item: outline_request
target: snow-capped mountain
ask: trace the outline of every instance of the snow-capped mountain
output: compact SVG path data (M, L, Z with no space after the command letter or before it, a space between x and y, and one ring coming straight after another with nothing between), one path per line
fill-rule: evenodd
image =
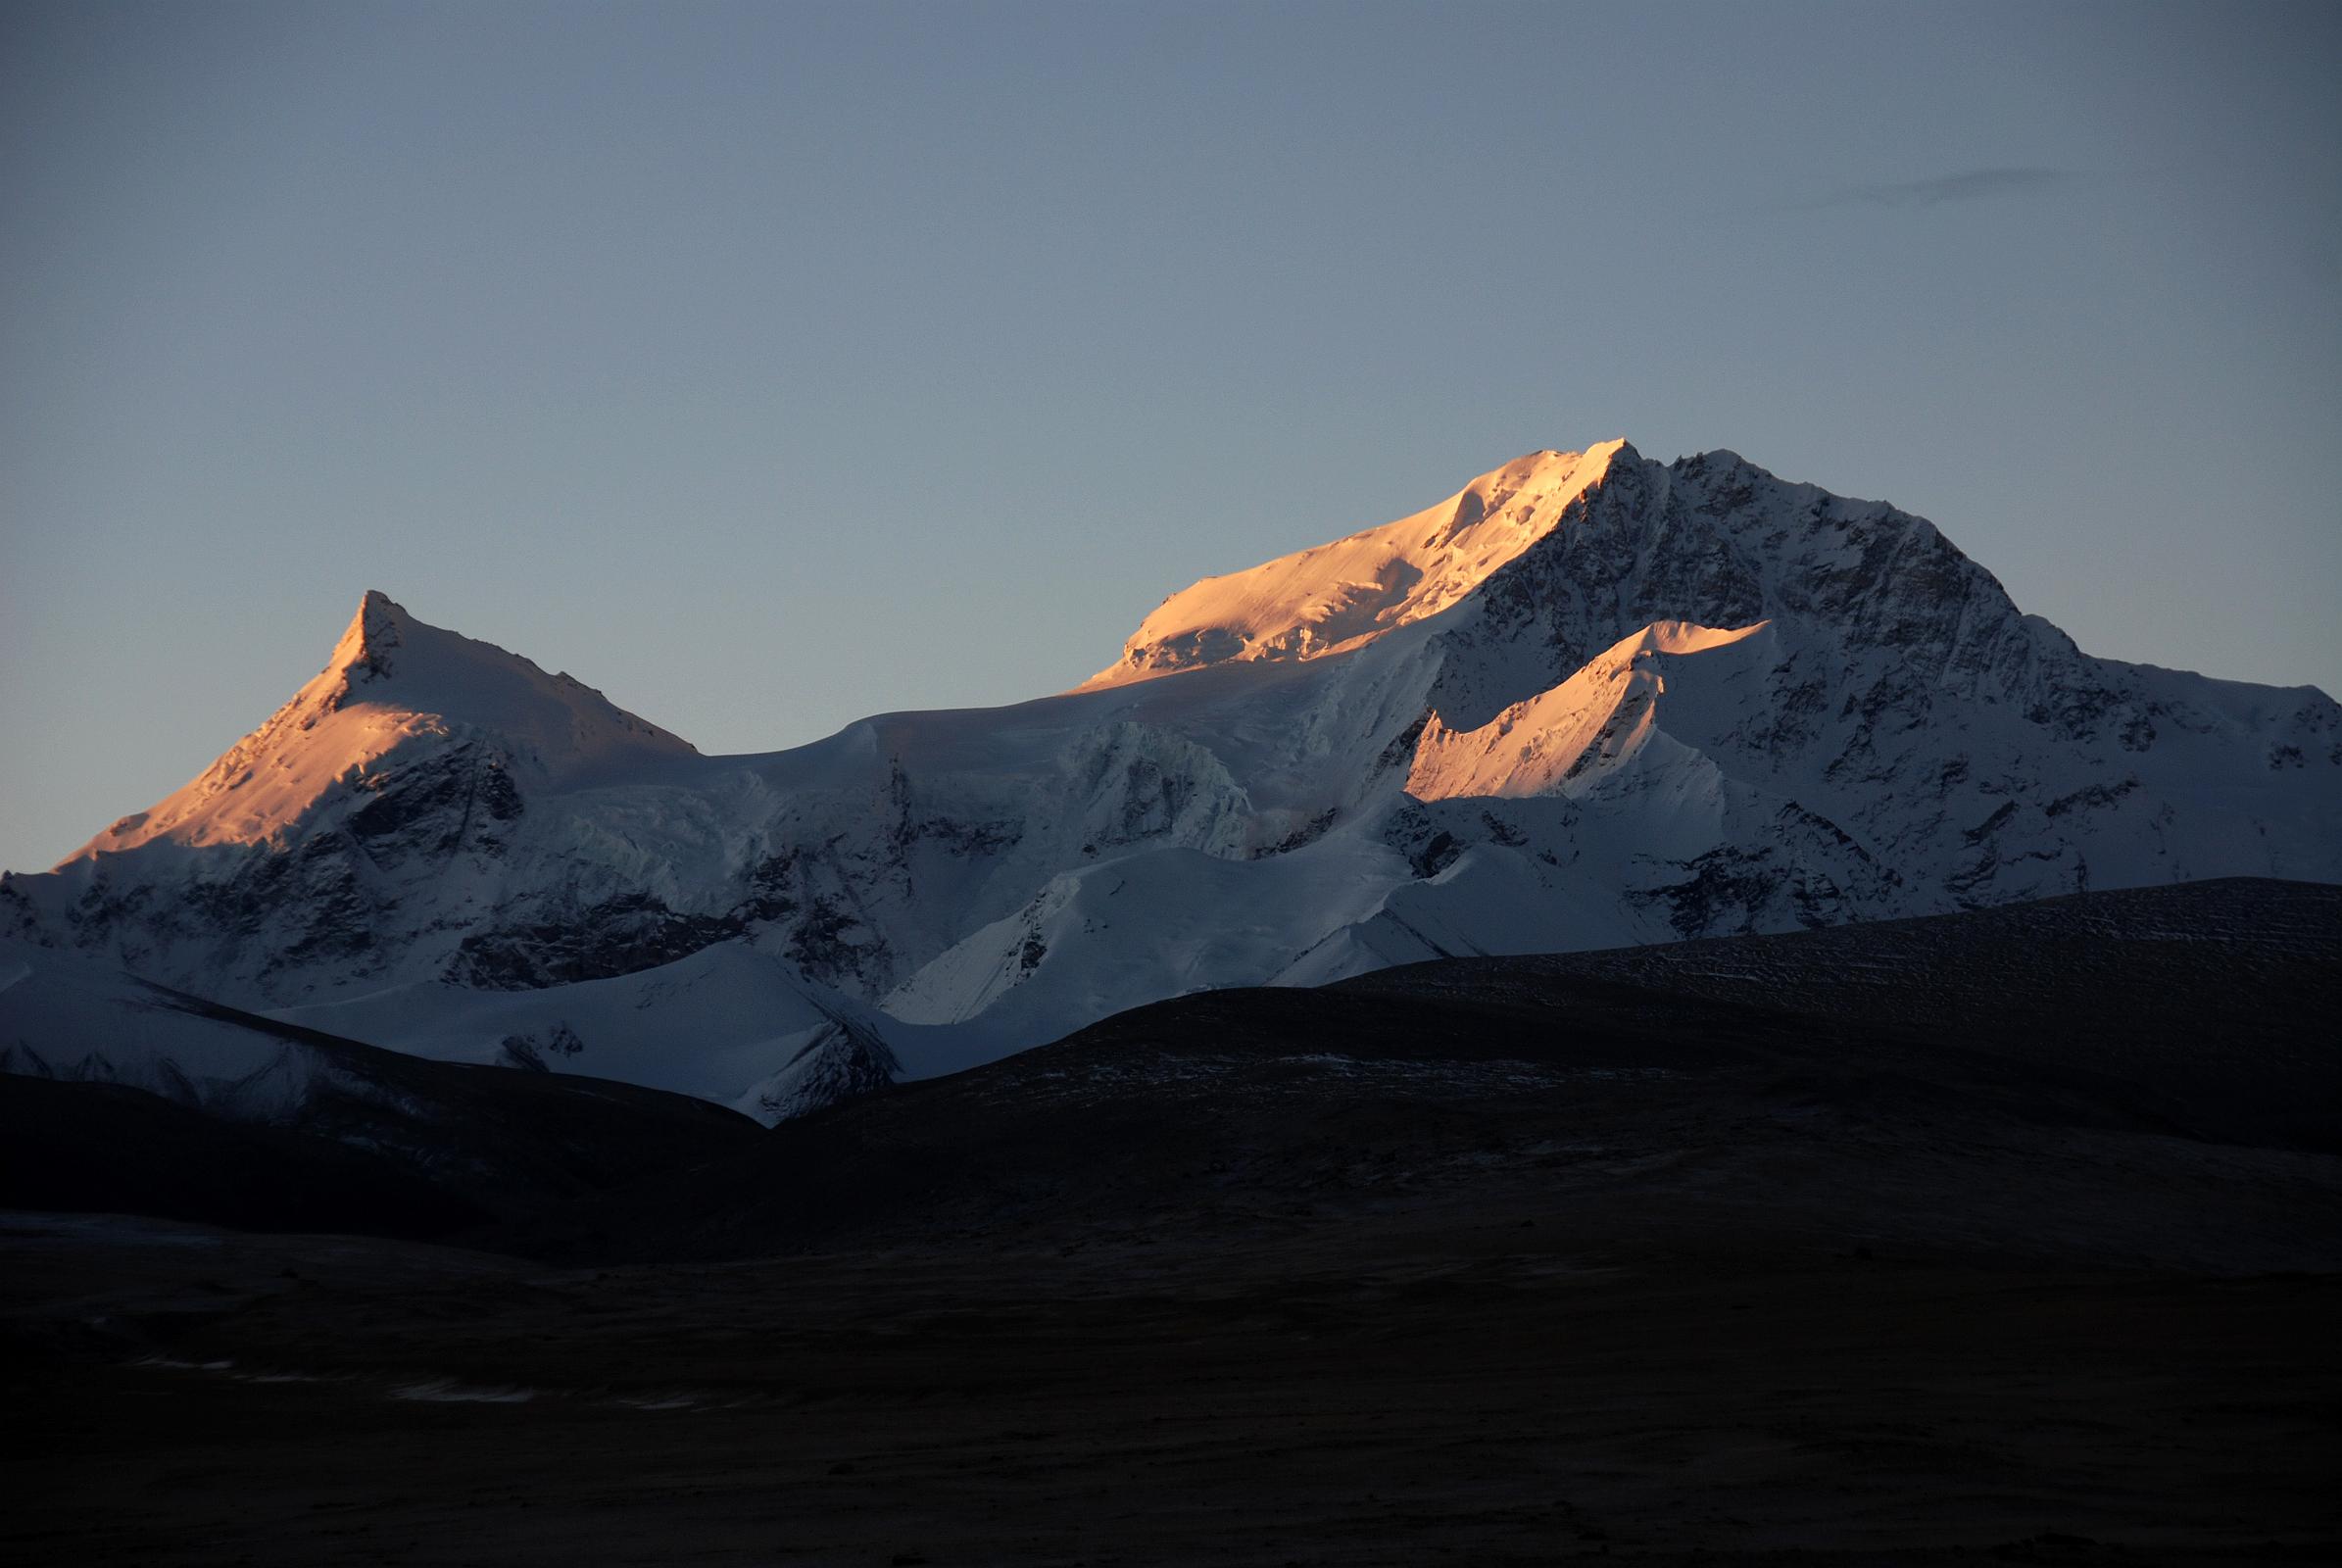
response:
M894 1074L937 1072L1048 1040L1118 1008L1208 986L1317 982L1431 956L1601 947L1948 910L2079 890L2238 874L2342 881L2342 709L2316 688L2271 689L2086 657L1919 517L1781 480L1723 451L1660 465L1620 442L1520 458L1413 516L1182 591L1147 616L1117 662L1074 691L1000 710L878 715L809 747L756 757L706 757L566 677L423 622L369 593L323 673L185 790L106 831L52 872L0 879L0 934L106 957L142 977L424 1054L526 1060L690 1091L776 1117Z

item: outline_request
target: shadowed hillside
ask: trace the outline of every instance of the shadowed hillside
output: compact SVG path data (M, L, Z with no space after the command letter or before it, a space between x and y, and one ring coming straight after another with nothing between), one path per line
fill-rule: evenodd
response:
M571 1212L523 1244L589 1255L738 1255L955 1234L1009 1241L1181 1231L1267 1233L1346 1216L1506 1210L1622 1238L1713 1226L2081 1258L2248 1269L2330 1262L2342 1222L2331 1158L2342 1140L2342 1058L2325 1040L2342 991L2342 888L2240 880L2092 895L1933 919L1592 954L1423 963L1322 989L1209 992L1126 1012L1045 1048L946 1080L911 1084L778 1128L738 1157Z

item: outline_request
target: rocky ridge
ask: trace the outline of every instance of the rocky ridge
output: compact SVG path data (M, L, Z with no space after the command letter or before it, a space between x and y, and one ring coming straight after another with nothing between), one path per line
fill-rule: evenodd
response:
M1939 912L2092 889L2243 874L2342 881L2342 709L2317 689L2255 686L2086 657L1920 517L1781 479L1724 451L1657 464L1624 443L1520 459L1411 518L1172 596L1109 669L1075 691L1002 710L880 715L789 753L707 758L577 684L367 598L323 675L198 780L47 873L0 879L0 934L98 956L158 982L426 1054L493 1061L518 1003L534 1028L570 1020L583 1048L556 1065L651 1081L650 1054L717 1049L659 1035L655 1020L699 955L737 948L756 961L690 982L761 1018L721 1029L723 1098L770 1118L891 1075L939 1072L1045 1041L1122 1007L1209 986L1328 981L1417 958L1606 947ZM585 1004L621 981L644 1004Z

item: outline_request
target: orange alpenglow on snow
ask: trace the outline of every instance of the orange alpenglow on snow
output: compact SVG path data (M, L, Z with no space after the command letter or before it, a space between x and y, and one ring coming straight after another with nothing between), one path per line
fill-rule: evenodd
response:
M1342 652L1447 609L1551 530L1567 508L1602 476L1625 442L1614 439L1576 453L1541 450L1480 477L1456 495L1407 517L1225 576L1206 578L1170 597L1143 621L1117 662L1075 690L1096 690L1222 662L1311 660Z
M149 809L122 818L60 864L163 839L193 847L271 840L342 781L359 779L408 743L446 743L472 730L491 734L506 762L566 776L598 762L650 754L696 755L689 743L624 712L568 674L553 674L501 648L419 622L381 592L368 590L325 667L260 727L189 783Z
M1736 644L1766 629L1769 620L1736 629L1718 629L1671 619L1653 624L1610 647L1557 687L1505 709L1487 724L1468 731L1448 730L1434 714L1418 742L1406 792L1422 801L1474 797L1516 798L1570 791L1571 782L1606 763L1629 759L1658 727L1658 702L1668 689L1661 666L1666 657L1691 656Z

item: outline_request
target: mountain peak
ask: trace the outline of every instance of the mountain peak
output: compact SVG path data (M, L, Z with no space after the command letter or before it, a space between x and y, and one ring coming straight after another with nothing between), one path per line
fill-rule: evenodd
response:
M854 1011L913 1074L959 1065L1195 986L1313 983L1443 953L1551 951L1892 917L2105 886L2241 872L2341 880L2342 709L2322 698L2093 660L2035 620L1927 521L1710 452L1660 465L1622 443L1517 457L1416 514L1169 598L1097 694L992 710L887 714L789 753L710 760L516 655L428 624L379 594L320 613L344 626L336 662L187 789L102 834L60 875L0 881L0 935L110 956L157 981L241 1004L333 1004L305 1022L488 1060L511 1036L564 1027L563 1062L601 1077L670 1071L773 1114L891 1075L876 1046L831 1038L791 1068L812 1020L771 1024L756 999L662 969L717 944L852 1035L814 987L935 1030L896 1035L877 1014ZM521 606L562 643L587 644L605 623ZM1153 682L1203 664L1263 665Z
M325 672L345 672L367 680L389 673L389 653L400 645L402 627L410 618L406 610L378 589L366 590L359 608L336 646Z
M1121 659L1078 689L1099 689L1223 662L1311 660L1342 652L1448 609L1553 528L1569 506L1601 480L1615 461L1639 457L1624 439L1615 439L1576 452L1539 450L1483 474L1440 503L1409 516L1232 574L1205 578L1165 600L1127 642Z
M380 770L395 752L404 759L427 748L484 742L501 762L548 775L570 776L622 760L697 755L689 743L610 704L600 692L499 647L424 623L379 590L366 590L325 666L269 718L185 786L148 810L123 818L69 858L131 849L159 839L200 845L268 841L342 781Z
M601 747L616 736L662 750L692 751L686 742L610 704L601 692L564 673L549 673L529 660L493 644L426 623L379 590L368 589L322 672L291 705L301 708L309 698L327 711L362 705L498 732L550 755Z

